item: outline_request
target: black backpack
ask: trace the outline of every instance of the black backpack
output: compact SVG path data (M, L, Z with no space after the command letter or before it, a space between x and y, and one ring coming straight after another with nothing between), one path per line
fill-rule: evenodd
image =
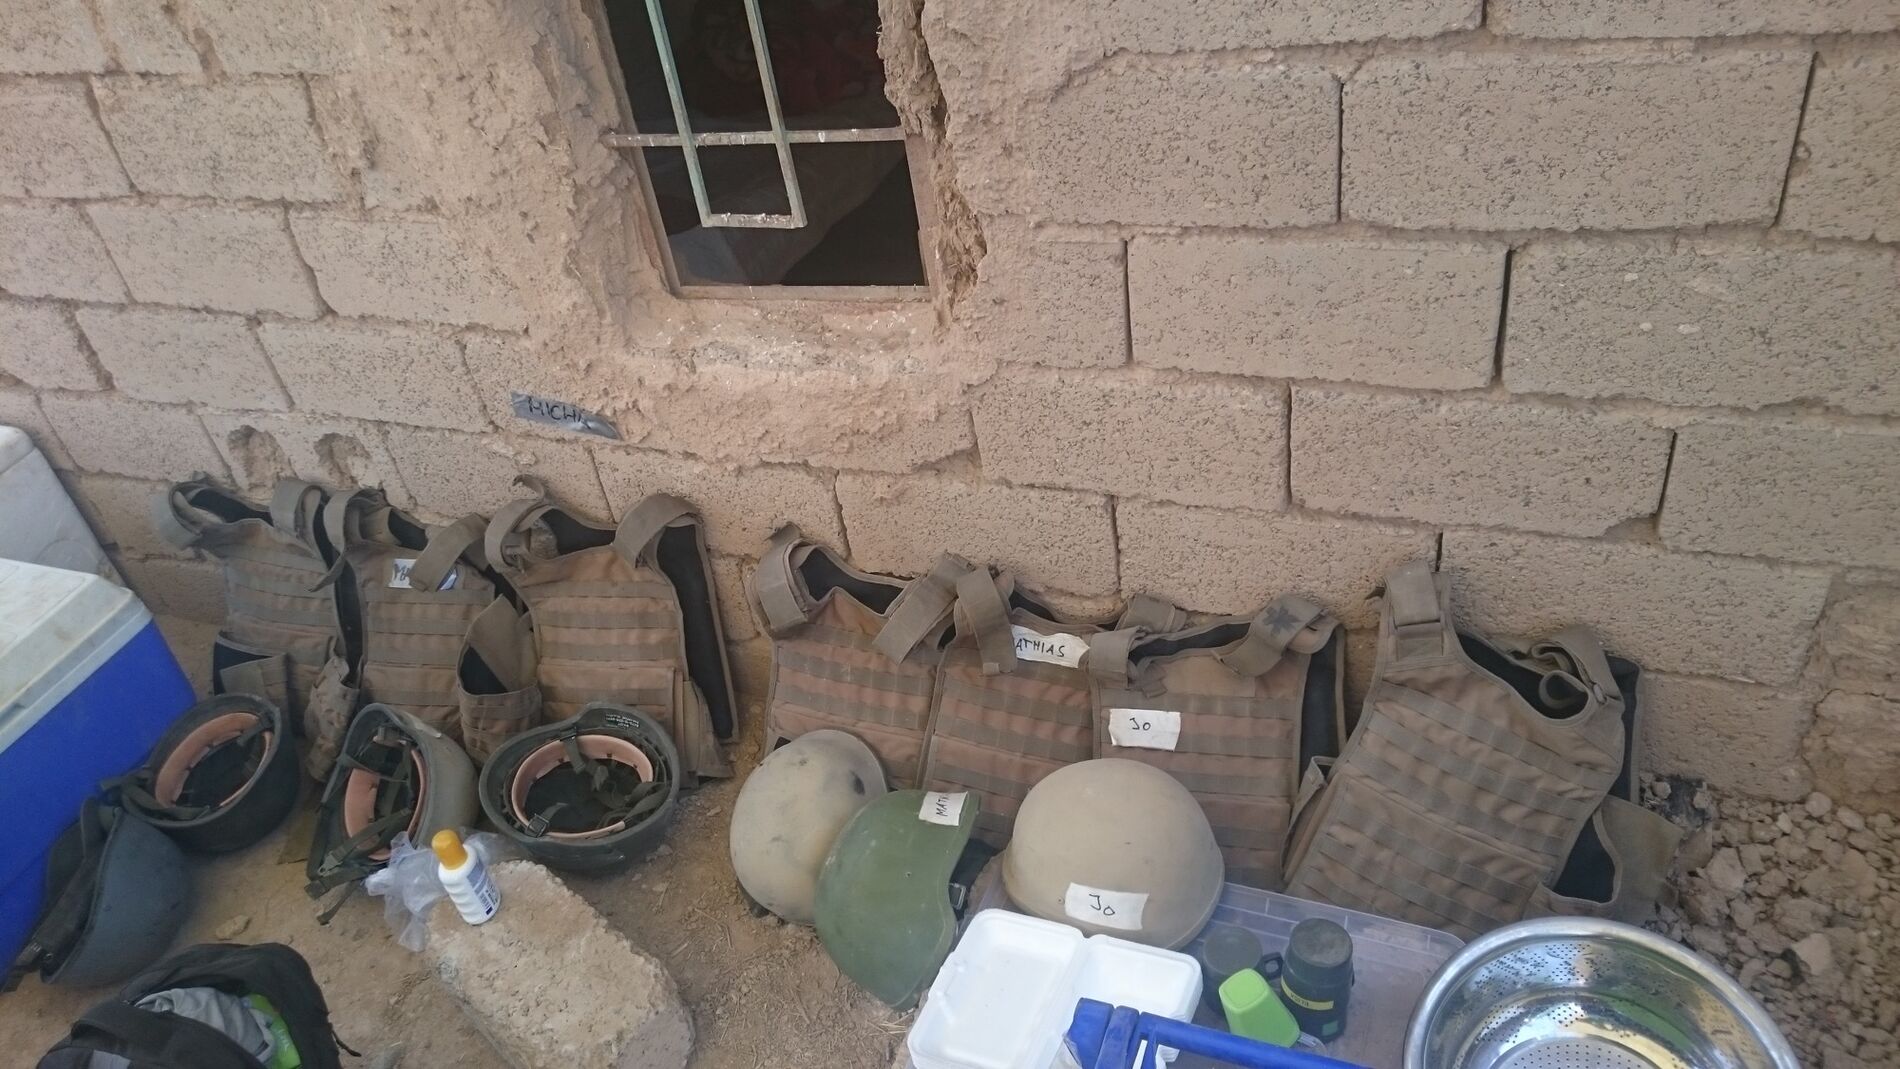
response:
M94 1053L116 1054L130 1061L132 1069L260 1069L261 1063L239 1044L206 1024L174 1014L140 1010L135 1003L153 993L175 988L210 987L238 996L262 995L280 1015L306 1069L340 1069L339 1044L331 1028L328 1006L304 958L285 945L271 943L254 945L206 944L184 949L135 977L113 998L94 1006L73 1024L68 1036L39 1060L37 1069L84 1069Z

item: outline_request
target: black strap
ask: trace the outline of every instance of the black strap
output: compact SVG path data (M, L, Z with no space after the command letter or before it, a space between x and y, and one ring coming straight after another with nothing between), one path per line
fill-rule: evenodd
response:
M258 1061L234 1041L210 1025L177 1014L144 1010L112 999L88 1010L78 1021L73 1031L92 1049L127 1058L138 1069L148 1066L188 1066L192 1069L257 1069Z

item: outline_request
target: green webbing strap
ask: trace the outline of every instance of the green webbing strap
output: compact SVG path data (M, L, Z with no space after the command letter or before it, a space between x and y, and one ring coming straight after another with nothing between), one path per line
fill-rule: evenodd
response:
M380 867L381 863L367 863L361 855L366 848L373 849L383 841L385 833L407 827L415 812L413 807L394 810L373 820L360 831L326 851L317 869L318 877L306 888L313 894L320 894L342 883L354 880Z
M963 558L947 552L940 555L929 573L908 583L890 606L886 620L873 642L874 648L894 662L902 662L926 639L939 632L950 617L957 600L956 585L960 577L971 572L971 567Z
M752 587L766 632L774 637L783 637L809 622L815 606L797 576L797 562L818 548L803 541L801 532L795 525L787 524L774 531L754 573Z
M416 557L410 571L410 581L413 589L432 591L439 589L459 560L473 547L478 546L484 537L487 521L480 515L470 514L432 533L425 546Z
M1244 677L1256 677L1266 674L1279 662L1289 644L1305 629L1325 616L1325 611L1315 604L1298 596L1286 595L1267 605L1249 624L1246 635L1231 647L1217 654L1218 659L1233 672Z
M954 612L958 628L974 636L985 675L995 675L1014 671L1017 661L1004 590L1009 580L994 578L986 567L975 567L956 579Z
M697 525L699 521L696 511L690 503L669 494L657 493L648 496L628 509L617 528L613 544L616 552L631 568L638 569L644 564L658 571L659 566L651 551L658 538L666 528L681 520Z
M181 821L195 820L218 809L220 804L185 805L161 803L146 785L152 781L150 773L143 769L124 776L102 782L100 787L107 792L117 791L122 798L129 798L143 812L162 814ZM233 747L244 747L271 729L270 721L260 715L239 733L210 747L192 767L197 768L217 752ZM253 766L244 778L247 783L257 772ZM190 769L185 775L189 783Z
M1117 630L1138 628L1153 634L1167 634L1181 629L1187 622L1186 613L1168 601L1146 594L1137 594L1129 599L1117 623Z

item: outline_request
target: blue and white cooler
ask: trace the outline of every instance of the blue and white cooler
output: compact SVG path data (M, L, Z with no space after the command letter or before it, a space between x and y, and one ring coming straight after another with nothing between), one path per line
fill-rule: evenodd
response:
M0 962L10 961L25 943L41 908L46 855L59 834L77 818L83 799L97 792L100 781L127 773L142 760L166 728L195 702L191 684L164 642L150 613L132 593L99 576L0 558L0 813L7 813L6 832L0 836Z

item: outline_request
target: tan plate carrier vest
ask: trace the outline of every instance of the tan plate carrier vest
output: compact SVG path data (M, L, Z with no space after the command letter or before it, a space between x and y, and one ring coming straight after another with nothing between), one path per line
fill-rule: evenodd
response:
M1117 632L1097 637L1089 654L1090 675L1095 679L1096 754L1148 763L1173 775L1200 803L1223 853L1229 880L1269 889L1282 886L1282 854L1298 784L1303 726L1314 716L1336 724L1341 700L1340 629L1333 618L1311 602L1292 596L1279 598L1254 617L1231 617L1184 628L1180 611L1139 596L1132 600ZM1331 656L1320 663L1315 657L1332 644Z
M487 521L472 515L445 527L429 528L391 506L379 489L361 489L331 497L323 511L325 533L342 558L332 572L333 581L347 584L344 601L352 603L361 621L356 678L361 702L378 702L407 712L459 742L461 734L456 693L457 667L464 639L476 617L496 599L496 586L483 572L479 555ZM333 754L343 741L340 731L325 747Z
M1287 893L1440 928L1467 939L1531 913L1562 907L1548 889L1592 818L1597 817L1624 761L1623 700L1601 648L1590 634L1575 627L1527 648L1493 644L1454 629L1447 581L1421 562L1403 565L1388 577L1380 624L1377 664L1361 716L1337 763L1297 815L1287 861ZM1608 798L1616 814L1595 826L1631 846L1618 892L1652 896L1660 880L1656 850L1669 835L1628 802ZM1626 841L1617 826L1644 816L1637 837ZM1627 903L1610 903L1600 913L1629 908Z
M490 675L489 684L515 688L501 693L468 693L462 708L465 741L483 757L511 733L574 716L588 702L609 701L633 706L655 717L673 737L689 775L727 777L732 769L718 742L735 731L737 710L723 635L712 595L712 578L701 522L689 504L668 495L652 495L629 509L617 528L599 528L548 501L545 494L506 505L488 522L483 556L514 589L528 611L523 619L502 599L483 612L469 633L468 652Z
M319 534L320 512L327 495L319 485L295 480L279 481L268 509L259 508L199 476L168 488L157 497L152 518L159 534L178 547L205 551L222 563L226 617L214 642L212 684L214 693L258 693L279 705L307 738L319 737L340 721L345 724L356 703L347 685L348 666L338 644L343 625L332 587L324 580L336 558Z

